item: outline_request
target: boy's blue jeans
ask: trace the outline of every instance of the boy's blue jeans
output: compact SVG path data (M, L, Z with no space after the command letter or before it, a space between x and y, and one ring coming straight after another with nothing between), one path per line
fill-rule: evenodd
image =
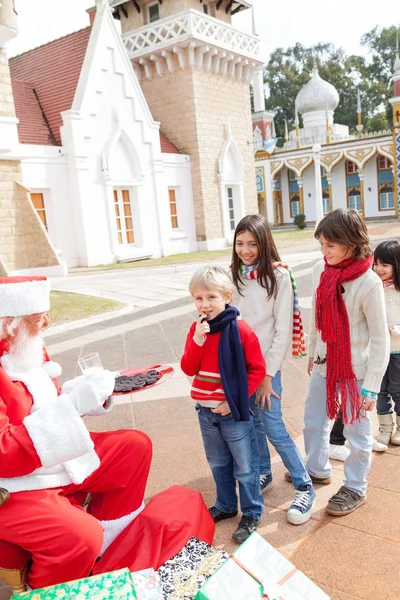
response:
M241 510L244 515L259 520L263 511L263 502L260 490L259 455L258 446L253 420L235 422L231 414L224 416L213 413L211 409L196 404L196 409L198 416L206 456L216 484L217 497L215 505L221 512L232 512L237 509L238 501L236 490L236 481L238 481Z
M272 386L274 391L280 396L279 400L271 395L271 410L268 410L267 403L262 411L255 401L255 394L252 398L251 409L254 414L254 425L256 430L260 456L260 474L271 474L271 462L269 450L266 437L272 443L290 474L295 488L305 489L302 486L311 486L312 483L301 456L293 440L287 431L283 420L281 407L282 393L281 373L279 370L272 380Z

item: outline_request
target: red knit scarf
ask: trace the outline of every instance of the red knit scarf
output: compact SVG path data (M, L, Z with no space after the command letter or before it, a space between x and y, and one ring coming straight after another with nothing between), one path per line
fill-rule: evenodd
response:
M316 328L320 332L322 341L327 343L327 354L326 358L327 372L326 384L327 398L327 411L330 419L335 419L341 411L344 424L352 423L360 418L360 407L357 380L352 368L350 334L349 320L341 289L341 284L357 279L371 268L373 260L373 256L359 260L347 259L336 265L329 265L325 258L325 268L321 275L319 285L316 292ZM347 405L349 399L351 415L347 415Z

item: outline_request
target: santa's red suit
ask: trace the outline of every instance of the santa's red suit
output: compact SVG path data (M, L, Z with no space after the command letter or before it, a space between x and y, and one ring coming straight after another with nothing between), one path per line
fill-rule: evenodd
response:
M142 510L144 494L152 456L151 441L143 432L126 430L103 433L89 433L82 419L79 404L73 401L79 394L74 389L74 382L60 391L52 378L55 374L54 363L24 369L3 343L0 348L0 487L6 488L11 494L10 500L0 508L0 539L22 546L32 554L32 564L29 570L28 583L33 589L89 575L97 557ZM44 278L8 278L0 281L0 317L29 315L48 311L49 286ZM80 505L88 492L92 494L87 512ZM89 414L99 414L109 411L107 404Z

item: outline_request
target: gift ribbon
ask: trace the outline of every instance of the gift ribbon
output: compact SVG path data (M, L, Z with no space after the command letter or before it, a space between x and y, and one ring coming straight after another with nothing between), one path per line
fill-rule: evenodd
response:
M264 588L264 582L257 577L245 564L240 561L233 555L229 557L241 568L256 581L262 586L263 590L263 595L260 600L269 600L269 596L265 593ZM278 586L282 586L298 571L295 567L276 583ZM280 596L279 600L285 600Z

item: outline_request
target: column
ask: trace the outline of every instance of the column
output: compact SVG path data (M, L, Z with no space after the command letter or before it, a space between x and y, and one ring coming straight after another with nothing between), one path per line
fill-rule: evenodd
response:
M305 214L304 209L304 201L303 182L303 178L298 176L297 181L299 189L300 207L300 214Z
M315 201L316 227L320 221L323 217L323 210L322 187L321 176L320 155L321 147L318 143L313 146L313 153L315 177Z
M332 185L332 173L327 173L327 179L329 192L330 206L330 211L334 210L333 209L333 204Z
M365 213L364 192L364 169L360 168L358 171L359 178L360 182L360 186L361 206L361 213L363 218L365 218Z
M274 222L274 226L278 226L278 219L276 201L276 181L274 178L271 182L272 194L273 206Z

